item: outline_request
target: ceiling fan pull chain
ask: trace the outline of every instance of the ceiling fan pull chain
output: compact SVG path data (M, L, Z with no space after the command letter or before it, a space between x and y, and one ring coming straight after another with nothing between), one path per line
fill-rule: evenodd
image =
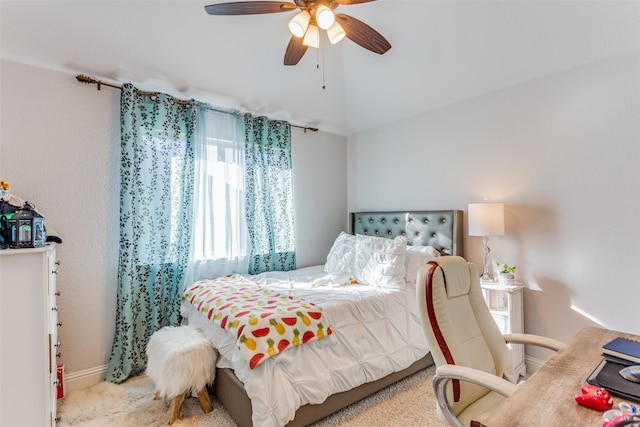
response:
M322 52L322 61L321 59L322 67L322 89L324 90L326 89L325 80L325 46L324 39L323 37L320 38L320 49L318 51L318 55L319 57L321 48ZM316 67L319 68L319 62Z
M325 63L326 65L325 54L324 46L323 44L322 59L322 89L324 90L326 89L325 80Z

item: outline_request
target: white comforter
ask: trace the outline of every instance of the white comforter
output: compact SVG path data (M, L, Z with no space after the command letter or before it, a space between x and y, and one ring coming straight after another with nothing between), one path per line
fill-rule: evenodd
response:
M329 283L321 265L288 272L272 272L249 277L278 292L289 293L315 303L322 308L333 331L333 335L286 350L251 370L239 351L236 337L212 322L185 301L183 305L183 315L189 322L203 328L220 353L218 366L232 368L244 385L253 407L253 426L258 427L281 427L294 418L295 412L301 405L321 403L329 396L378 379L407 367L427 354L428 349L417 311L414 286L407 286L407 290L384 289L367 285L345 285ZM318 285L310 285L315 279Z

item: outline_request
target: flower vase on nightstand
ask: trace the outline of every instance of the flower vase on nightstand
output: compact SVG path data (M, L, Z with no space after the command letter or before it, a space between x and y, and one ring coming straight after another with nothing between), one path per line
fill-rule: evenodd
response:
M515 273L517 266L511 266L507 264L496 263L498 274L498 281L501 285L506 286L513 286L515 281Z
M515 281L515 279L513 275L508 273L499 273L498 278L498 282L500 285L507 286L513 286Z

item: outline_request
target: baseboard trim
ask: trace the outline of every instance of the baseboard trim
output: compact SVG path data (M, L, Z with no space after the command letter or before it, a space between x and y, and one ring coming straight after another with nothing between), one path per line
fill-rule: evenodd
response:
M73 372L65 375L65 391L66 393L77 390L83 389L97 384L104 380L106 376L108 365L103 365L84 370Z
M525 359L526 366L526 370L527 374L532 374L534 373L543 366L546 362L546 360L536 358L528 356L526 356Z

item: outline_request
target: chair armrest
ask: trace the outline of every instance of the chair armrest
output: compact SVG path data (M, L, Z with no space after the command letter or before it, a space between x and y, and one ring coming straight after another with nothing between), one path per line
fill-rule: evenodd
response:
M503 336L506 342L514 344L523 344L534 345L545 348L553 350L558 351L565 348L566 344L560 341L550 338L532 334L513 333L515 334L507 334Z
M516 390L517 386L508 381L493 374L467 367L447 364L437 367L435 375L433 379L433 386L438 404L445 418L451 426L460 427L464 427L453 412L446 395L446 383L453 379L473 383L496 392L506 397L508 397Z
M450 379L457 379L476 384L494 391L508 398L516 389L518 386L494 374L467 367L448 364L439 366L436 370L436 377ZM434 388L436 380L434 376Z

